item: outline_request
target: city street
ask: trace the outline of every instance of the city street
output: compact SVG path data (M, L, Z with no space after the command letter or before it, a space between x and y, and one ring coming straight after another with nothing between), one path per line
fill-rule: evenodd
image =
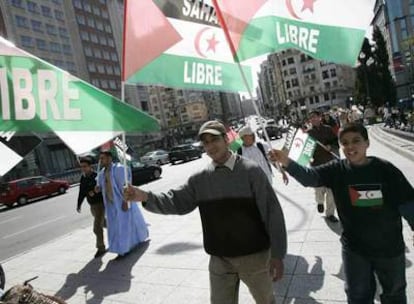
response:
M148 303L209 303L208 258L203 249L200 219L197 211L185 216L162 216L143 211L149 225L151 241L133 252L126 258L120 261L114 261L115 254L108 253L101 259L93 259L94 249L94 237L85 207L80 228L71 227L70 232L47 243L38 242L37 247L2 261L8 280L8 287L34 276L40 277L32 283L38 290L51 294L57 294L72 304L82 303L125 304ZM345 294L343 289L344 277L340 254L339 236L341 229L339 224L328 224L321 215L316 212L312 189L304 188L292 179L287 187L283 185L280 174L275 173L274 186L285 214L288 232L288 254L285 259L285 274L283 279L274 285L278 304L323 304L346 303ZM63 220L76 219L74 207L77 190L76 186L65 195L1 213L2 224L1 231L4 226L4 221L22 221L14 218L19 216L27 208L41 207L45 211L48 205L59 199L72 206L66 212L53 217L68 216L53 222L48 223L44 226L32 228L36 222L8 232L15 233L15 244L25 239L25 229L38 233L45 227L53 231ZM143 186L146 190L165 191L180 184L193 172L198 170L209 161L204 154L202 159L172 166L168 165L163 166L164 171L161 179ZM388 159L401 169L410 181L414 181L413 160L402 156L376 139L382 133L375 127L370 130L371 144L369 154ZM414 250L412 244L412 233L405 224L404 232L407 244L407 272L409 303L414 300ZM253 301L245 285L241 284L240 304L252 304ZM45 217L36 224L45 223L53 218ZM279 140L272 145L280 146L283 140ZM5 243L2 238L1 243L1 252Z

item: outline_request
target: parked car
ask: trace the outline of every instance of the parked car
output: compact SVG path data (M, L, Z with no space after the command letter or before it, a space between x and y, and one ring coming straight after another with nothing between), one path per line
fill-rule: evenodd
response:
M167 151L163 150L154 150L156 151L151 151L146 153L143 157L140 158L140 161L145 164L155 164L160 165L164 164L169 163L169 156Z
M270 139L278 139L282 138L282 130L280 127L271 125L269 125L265 127L267 133ZM265 137L262 128L259 128L257 132L260 138L264 139Z
M16 202L19 205L24 205L29 201L38 198L42 197L49 196L56 193L61 194L65 193L69 187L69 183L64 180L56 180L47 178L43 176L35 176L37 177L32 177L15 180L5 183L1 184L0 189L0 204L6 205L11 208Z
M161 177L162 169L159 165L150 165L142 163L137 161L133 161L130 165L132 177L132 184L134 185L138 185L154 180L158 179Z
M173 166L177 161L189 161L195 158L201 158L202 156L202 151L197 147L192 144L182 144L184 145L180 145L173 147L170 151L169 156L170 162Z

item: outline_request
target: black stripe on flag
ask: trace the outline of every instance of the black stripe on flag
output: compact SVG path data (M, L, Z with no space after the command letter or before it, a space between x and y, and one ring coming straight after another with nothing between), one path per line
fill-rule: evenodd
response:
M42 142L41 138L40 138L34 134L22 135L14 135L10 137L5 135L3 136L0 132L0 142L7 147L12 150L16 153L23 158L28 154Z

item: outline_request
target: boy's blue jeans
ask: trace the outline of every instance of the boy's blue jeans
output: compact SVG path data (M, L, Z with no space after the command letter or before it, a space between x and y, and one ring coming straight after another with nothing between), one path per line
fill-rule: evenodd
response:
M376 274L382 288L381 301L382 304L407 304L406 291L405 258L405 254L396 257L388 258L367 257L356 253L343 246L342 250L342 254L345 277L345 289L347 296L348 304L373 304L376 290L376 283L374 273Z

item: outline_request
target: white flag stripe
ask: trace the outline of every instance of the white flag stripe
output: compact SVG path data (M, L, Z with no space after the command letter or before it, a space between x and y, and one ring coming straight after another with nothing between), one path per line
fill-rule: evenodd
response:
M224 32L221 28L207 25L206 24L190 23L189 22L172 18L167 18L183 38L182 40L165 51L166 54L192 57L218 61L234 63L232 55L224 34ZM208 50L207 39L210 39L213 38L218 42L215 47L215 52L212 50ZM200 48L197 50L196 46Z
M272 15L292 19L301 22L307 22L330 26L336 26L348 28L361 29L366 30L369 26L374 14L373 10L375 1L373 0L316 0L313 5L313 13L308 9L301 10L304 8L304 4L303 0L271 0L266 2L256 14L254 18ZM301 19L294 19L293 13Z
M56 135L60 137L71 150L76 154L82 154L88 152L97 147L111 140L115 137L121 134L123 132L107 131L55 131Z
M294 138L289 152L289 156L292 160L297 161L300 157L303 151L304 147L305 144L309 136L308 134L304 132L300 129L298 129Z
M2 160L0 163L0 175L4 175L20 162L20 161L24 159L18 154L8 147L2 143L0 141L0 154L2 158Z
M358 192L360 195L360 199L378 199L383 197L382 194L383 193L379 190L368 190L364 191L358 191Z

